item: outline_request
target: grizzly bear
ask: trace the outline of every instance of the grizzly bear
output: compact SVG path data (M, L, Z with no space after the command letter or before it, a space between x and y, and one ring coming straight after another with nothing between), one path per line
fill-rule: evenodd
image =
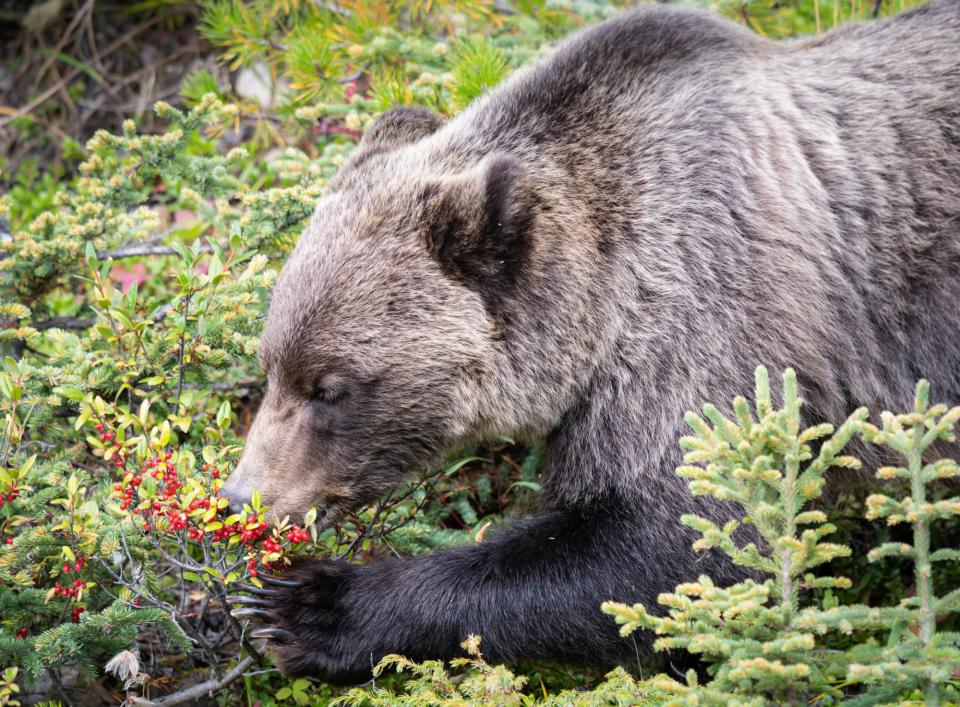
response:
M317 505L323 525L397 487L411 470L437 462L456 448L504 435L547 440L542 511L474 544L427 555L353 564L328 560L298 564L248 602L283 671L342 683L361 679L388 652L419 659L451 658L467 634L479 634L488 661L546 660L599 667L633 662L650 651L651 635L623 639L599 606L606 598L655 606L658 594L705 572L722 585L741 576L721 558L692 551L693 533L677 521L684 512L722 519L730 510L714 500L692 496L677 475L684 411L750 391L755 365L797 369L809 421L839 420L856 407L905 409L919 376L933 380L939 400L960 403L960 1L936 0L892 19L852 25L809 40L775 43L709 13L669 6L644 6L581 32L538 66L523 70L449 121L412 106L390 110L370 129L323 197L274 290L259 352L269 388L225 493L239 503L257 488L275 513L295 518Z

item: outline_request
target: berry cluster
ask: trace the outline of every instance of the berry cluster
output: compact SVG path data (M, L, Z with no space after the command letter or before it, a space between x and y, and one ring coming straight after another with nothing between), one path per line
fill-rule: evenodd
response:
M123 484L116 484L113 488L114 492L123 494L124 499L120 505L121 510L126 510L132 502L135 490L142 482L142 478L139 476L131 476L131 478L126 482L130 484L125 488Z
M77 577L68 585L56 581L50 595L64 598L70 601L80 602L90 586L85 578ZM88 558L79 554L73 562L65 562L61 568L64 575L80 573L86 566ZM75 623L79 622L80 616L85 610L82 606L76 606L71 611L71 621Z
M103 443L116 442L116 435L112 432L105 429L103 424L99 423L94 428L101 433L99 436L99 441ZM116 457L113 462L115 467L122 468L125 466L125 460L129 453L127 449L123 448L117 448L116 453Z
M29 632L29 630L25 627L18 629L15 633L15 637L21 640L25 639Z
M160 483L157 496L152 502L142 503L132 509L132 513L148 518L156 514L165 515L170 522L170 527L175 530L182 530L186 528L185 514L175 497L184 485L174 464L172 451L162 455L157 455L145 460L138 470L126 472L121 482L113 486L114 495L122 498L120 509L125 511L133 504L138 490L142 485L144 476L149 476ZM189 512L199 508L209 508L210 499L202 499L190 504L185 511ZM151 527L149 522L145 522L144 529L149 532Z
M165 497L169 499L173 497L184 485L180 479L175 465L172 460L173 456L172 452L168 452L162 456L158 455L146 461L143 468L141 469L141 473L150 473L155 480L162 481L164 486L163 491Z
M0 508L2 508L6 503L14 501L20 494L20 490L15 486L0 495Z
M78 556L73 564L65 563L62 569L64 573L68 574L72 572L79 573L85 566L87 562L87 558L82 555Z
M54 592L56 596L75 598L79 601L80 596L87 588L87 582L82 579L75 579L70 586L63 586L58 580L54 585Z
M238 522L226 524L212 532L211 536L214 543L218 543L228 541L232 537L239 534L242 529L242 525Z
M307 542L310 540L310 534L304 529L295 524L287 532L286 537L289 542L294 545Z
M270 526L261 512L248 510L241 514L228 515L228 500L219 497L222 469L211 463L203 463L197 474L184 464L184 457L176 446L160 451L149 446L147 458L137 460L118 451L123 478L113 485L113 497L118 499L120 510L140 517L139 526L144 533L155 533L161 540L169 539L181 542L209 543L213 546L239 546L246 558L249 575L256 578L259 568L269 569L283 565L285 548L309 542L310 534L298 525L279 527ZM98 424L101 441L115 440L117 436ZM144 480L149 478L153 480L144 487Z
M258 515L254 514L247 519L246 523L241 526L240 533L240 542L249 547L253 545L262 538L268 527L266 523Z

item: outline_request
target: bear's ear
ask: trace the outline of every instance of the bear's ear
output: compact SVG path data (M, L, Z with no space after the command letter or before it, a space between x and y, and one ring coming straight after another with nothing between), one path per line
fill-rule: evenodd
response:
M353 163L362 161L373 155L394 150L405 145L411 144L436 132L443 125L443 120L435 113L429 109L417 106L401 106L387 110L366 132L351 159Z
M436 132L443 124L442 118L429 109L416 106L402 106L389 109L367 130L357 147L340 170L327 186L328 193L339 190L352 174L372 157L389 153L403 146L412 144Z
M490 310L498 310L524 271L534 244L532 229L539 201L527 171L516 156L504 153L495 153L482 161L477 169L426 186L423 194L426 210L425 237L428 250L448 276L461 281L480 293Z

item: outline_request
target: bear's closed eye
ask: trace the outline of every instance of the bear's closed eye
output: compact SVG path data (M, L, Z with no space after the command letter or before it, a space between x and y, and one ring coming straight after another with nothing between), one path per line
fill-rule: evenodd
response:
M343 401L348 395L348 390L344 387L320 387L315 390L312 396L312 400L328 404L333 404Z

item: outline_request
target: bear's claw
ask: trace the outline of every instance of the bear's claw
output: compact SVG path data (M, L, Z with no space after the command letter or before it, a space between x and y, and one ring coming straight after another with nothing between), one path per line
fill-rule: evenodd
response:
M226 598L229 603L234 604L244 604L253 606L268 607L272 607L274 602L272 600L268 599L251 596L233 595L228 595Z
M234 618L254 618L262 620L270 620L272 617L270 613L264 609L254 608L242 608L240 609L235 609L230 612Z
M282 593L282 587L290 587L299 586L299 582L292 580L282 580L285 584L279 585L277 589L267 588L259 588L252 585L238 583L234 586L237 590L248 592L249 595L234 594L226 596L226 601L231 607L230 615L238 619L252 619L269 623L273 623L278 619L274 612ZM270 637L276 640L280 638L282 633L285 641L293 638L292 634L278 628L264 628L256 630L264 637ZM277 578L271 578L278 582Z
M239 583L231 585L231 594L225 597L231 616L243 620L245 633L249 638L264 641L277 666L284 675L313 675L338 684L358 682L369 677L371 652L380 653L379 638L358 632L354 627L361 623L352 617L353 603L362 603L350 597L360 570L348 563L336 561L305 561L293 566L282 576L261 576L264 588Z
M273 597L281 596L279 590L263 587L257 587L251 584L237 582L232 586L237 590L260 596Z
M262 628L251 631L250 636L255 639L262 639L282 641L287 642L292 641L296 638L292 634L282 629L270 627Z

